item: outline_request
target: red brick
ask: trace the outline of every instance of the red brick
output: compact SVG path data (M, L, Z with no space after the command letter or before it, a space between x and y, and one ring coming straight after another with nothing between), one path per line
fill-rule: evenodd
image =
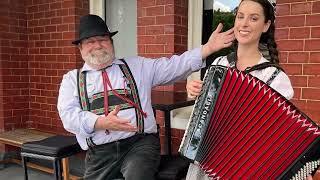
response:
M306 109L307 105L307 101L305 100L301 100L301 98L297 99L294 99L290 101L298 108L298 109L302 111L306 111L307 107Z
M162 45L147 45L146 48L146 52L149 53L163 53L164 51L164 46Z
M306 75L319 75L320 73L320 64L304 64L303 67L303 74Z
M175 53L175 45L173 44L169 44L165 45L165 51L163 52L167 53L171 53L171 54Z
M58 18L53 18L49 21L51 21L51 24L61 24L62 22L62 18L60 17L56 17Z
M35 47L45 47L45 41L36 41L35 43Z
M58 33L60 32L56 33L50 33L50 38L47 39L62 39L62 33Z
M279 53L279 57L280 63L287 63L288 61L288 52L280 51Z
M290 15L290 4L279 4L281 5L277 5L276 12L277 15L279 16Z
M306 110L313 111L318 111L320 106L320 101L309 101L309 99L306 103Z
M156 40L156 37L154 36L139 36L137 39L137 41L139 45L144 44L158 44Z
M291 52L289 53L288 62L291 63L307 63L309 59L309 53L307 52Z
M57 43L56 41L46 41L46 47L54 47L58 44Z
M303 27L305 24L305 15L300 15L296 16L283 16L277 17L276 24L276 26L280 28L287 27Z
M301 28L290 28L290 39L306 39L310 37L310 28L308 27L303 27Z
M285 72L289 75L302 75L302 65L300 64L283 64L282 66L285 70Z
M317 76L309 76L308 81L308 87L311 87L320 88L320 75L315 75ZM319 105L318 107L320 107Z
M156 42L158 42L160 44L172 44L176 43L174 40L174 35L160 35L156 37Z
M164 28L165 34L173 34L175 29L174 30L174 25L165 25Z
M138 19L139 17L143 17L146 16L146 8L138 8L137 11L137 15Z
M63 32L63 39L67 39L71 40L75 39L75 33L73 32Z
M165 5L165 15L173 15L174 13L174 6L172 5Z
M146 15L149 16L155 16L164 15L164 7L162 6L157 6L155 7L150 7L146 8Z
M289 28L280 28L282 29L278 28L280 29L276 29L275 33L275 37L277 40L280 39L288 39L289 37Z
M74 23L75 19L75 17L71 16L66 16L68 17L63 17L63 23Z
M311 38L320 38L320 27L311 27Z
M320 100L320 89L318 88L303 88L302 91L302 98L305 99L316 100Z
M61 9L62 5L62 3L60 2L54 2L56 3L51 3L50 6L50 10L59 9Z
M51 54L51 49L49 48L40 48L40 54Z
M278 46L280 51L302 51L304 46L304 41L302 40L281 40L277 41Z
M48 33L43 33L41 34L40 35L40 40L46 40L50 39L50 34Z
M29 27L38 26L39 24L39 20L30 20L32 21L28 21L28 25Z
M312 4L311 2L307 2L302 3L297 3L291 4L291 13L292 15L303 14L311 14L311 10Z
M137 0L137 7L141 7L139 8L143 7L147 7L154 6L156 5L156 0Z
M320 111L316 110L312 110L314 111L306 111L306 113L310 119L319 124L320 124L320 120L319 119L320 115ZM320 177L320 170L317 170L316 176L315 174L313 177L313 179L319 179Z
M306 40L305 45L305 50L308 51L319 51L320 49L320 39L316 39L312 40Z
M320 25L320 14L317 14L313 15L307 15L306 18L306 25L309 26L316 26Z
M69 0L71 1L64 0L66 1L63 1L63 5L62 3L63 8L74 8L75 4L74 5L74 1Z
M45 28L45 32L56 32L57 30L57 26L53 25L49 26L46 26Z
M140 17L142 18L138 18L137 23L138 26L144 26L155 25L156 21L155 17Z
M310 55L310 62L313 63L320 63L320 52L311 52Z
M308 77L306 76L290 76L290 78L291 82L294 87L307 87Z
M145 53L146 52L145 49L145 45L138 45L138 54Z
M166 0L156 0L156 5L167 5L167 4Z
M145 32L145 34L150 35L155 35L164 34L164 26L162 25L158 26L160 25L155 25L157 26L149 26L144 28Z
M45 12L45 17L47 18L51 18L57 16L57 13L56 12L58 11L54 10L49 11L51 10Z
M312 3L312 13L320 13L320 1L316 1Z
M27 12L30 13L34 13L39 11L39 6L31 6L27 8Z
M178 25L176 25L174 26L175 30L175 34L178 35L187 35L188 31L187 27L182 26Z
M174 24L174 17L170 15L165 15L167 16L157 16L156 19L156 24L159 25L170 24Z
M278 0L276 1L278 6L278 4L281 4L287 3L300 2L304 2L307 0Z

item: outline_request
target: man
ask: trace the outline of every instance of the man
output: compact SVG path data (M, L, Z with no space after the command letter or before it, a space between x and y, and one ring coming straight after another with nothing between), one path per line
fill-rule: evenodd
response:
M118 32L110 32L106 24L100 17L93 15L87 15L80 18L79 38L73 42L79 49L85 63L80 70L73 70L64 75L59 91L58 104L58 110L65 129L70 132L75 134L80 145L84 150L88 149L85 164L85 179L114 179L123 177L127 180L149 180L154 179L160 161L160 146L156 123L151 104L151 88L160 85L169 84L181 79L185 79L188 75L204 66L203 60L212 53L222 48L230 46L234 38L232 29L226 32L220 33L222 25L213 33L208 43L199 48L186 52L179 56L173 56L169 58L149 59L141 57L129 58L122 60L115 58L112 37Z

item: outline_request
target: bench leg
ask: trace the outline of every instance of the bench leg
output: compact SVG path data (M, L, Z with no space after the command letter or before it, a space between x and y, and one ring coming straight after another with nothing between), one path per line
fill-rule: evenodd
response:
M69 180L69 162L68 158L63 158L62 161L63 170L63 174L64 180Z
M53 161L54 171L54 175L56 180L62 180L61 165L61 161L60 159L56 159Z
M28 180L27 163L26 165L27 157L21 156L22 165L24 170L24 179L27 180Z

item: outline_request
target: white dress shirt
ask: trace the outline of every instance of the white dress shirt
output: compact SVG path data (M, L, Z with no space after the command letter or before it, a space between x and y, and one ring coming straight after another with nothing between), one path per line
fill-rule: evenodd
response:
M157 127L151 104L151 91L153 87L160 85L165 85L174 83L175 81L184 79L193 72L198 70L205 65L202 59L201 52L201 48L198 48L188 51L179 56L175 55L169 59L167 58L151 59L140 57L134 57L125 59L132 73L136 83L141 104L142 110L147 113L147 117L144 120L144 127L145 133L157 133ZM66 130L76 135L78 141L83 150L89 149L85 139L91 137L94 143L98 145L103 144L130 137L134 135L134 132L112 131L107 135L104 130L97 131L93 129L96 121L99 116L91 112L82 110L79 101L77 81L77 69L74 69L63 76L63 77L60 87L57 107L59 112L60 117ZM95 70L86 64L85 63L81 70L82 71L87 71L87 79L86 84L87 88L88 98L91 98L93 94L99 93L104 91L101 71ZM115 60L110 67L106 68L106 71L110 79L113 89L123 89L124 76L118 65L123 63L119 60ZM122 110L118 113L119 118L124 118L130 120L132 125L136 125L136 116L134 108Z

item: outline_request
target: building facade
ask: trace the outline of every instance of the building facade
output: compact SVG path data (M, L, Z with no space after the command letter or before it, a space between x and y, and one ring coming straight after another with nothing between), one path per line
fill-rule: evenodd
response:
M80 16L89 13L89 0L2 0L0 4L0 95L1 102L0 115L0 132L18 128L35 128L51 132L66 133L59 118L56 106L59 87L63 74L72 69L81 67L83 62L77 48L70 43L77 37L76 30L78 26ZM276 37L280 51L281 64L289 75L294 87L295 94L293 102L297 106L314 120L320 124L320 0L277 0ZM171 56L187 50L188 28L188 0L137 0L137 49L138 55L149 57ZM174 153L178 148L184 130L172 129ZM158 90L175 91L184 90L185 83L181 82L174 85L156 88ZM157 121L163 126L163 115L158 111Z

